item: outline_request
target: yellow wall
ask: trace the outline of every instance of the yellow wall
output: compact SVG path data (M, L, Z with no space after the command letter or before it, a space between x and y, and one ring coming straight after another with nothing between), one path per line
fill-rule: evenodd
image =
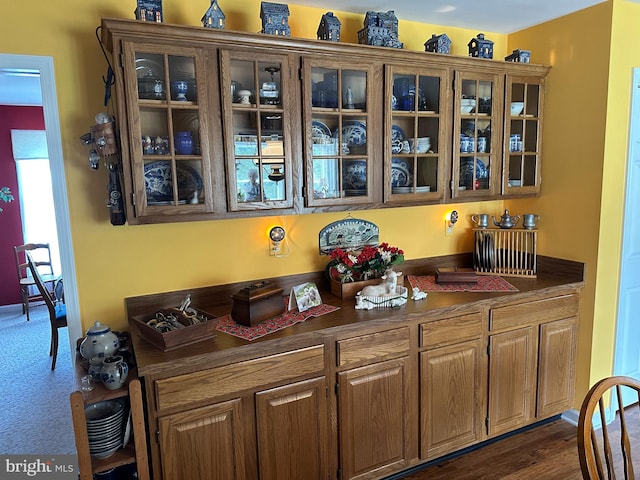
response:
M468 215L482 210L498 216L506 205L514 212L532 211L541 215L539 253L586 262L587 282L581 306L578 370L578 400L593 381L612 372L612 367L628 125L631 67L640 63L636 33L640 18L640 5L622 0L610 1L508 36L484 32L495 44L495 59L500 59L517 47L532 50L532 62L552 65L548 80L544 131L543 194L540 198L512 201L352 212L356 216L378 223L382 240L402 247L408 259L470 251ZM93 32L103 17L132 18L135 1L97 2L82 0L61 0L37 3L5 2L0 22L0 52L52 56L54 60L71 221L83 330L97 319L119 329L126 325L122 298L142 294L321 270L328 259L317 254L317 232L326 224L345 217L345 213L139 226L110 227L105 203L107 178L104 169L96 173L88 168L87 152L77 138L88 130L96 113L102 110L102 77L107 69ZM467 43L478 31L400 21L400 39L407 49L423 51L423 43L434 33L446 33L452 40L452 55L467 55ZM241 0L221 3L227 17L227 28L252 32L260 31L259 0ZM165 22L197 26L207 4L164 0ZM290 5L292 36L314 38L320 16L326 10ZM287 226L292 254L280 260L267 256L266 232L276 222ZM354 43L364 15L335 12L342 22L342 41ZM445 238L443 217L453 208L459 209L462 219L453 236Z
M600 210L607 113L607 97L609 66L611 3L604 3L514 34L509 36L509 49L530 44L536 53L536 62L552 65L548 78L543 142L542 197L535 199L507 202L513 211L531 210L540 215L539 251L547 255L576 260L586 263L586 284L581 301L579 337L577 399L581 399L594 379L590 369L592 352L601 365L600 373L611 366L612 349L610 342L599 342L592 344L593 314L599 269L598 258L598 240L600 228ZM609 298L614 298L615 293L609 292ZM613 334L610 328L606 336Z
M318 254L318 232L326 224L345 217L347 212L298 216L184 223L159 225L111 227L105 206L107 177L104 168L97 172L88 169L87 151L78 138L88 130L96 113L102 110L103 87L101 78L106 72L106 64L96 40L95 31L102 17L133 18L134 1L96 2L81 0L58 0L38 3L5 2L0 20L0 52L52 56L54 61L80 307L83 331L97 319L115 329L125 328L123 297L283 275L322 270L328 259ZM457 205L462 219L453 236L444 237L444 215L455 206L437 206L352 212L353 216L367 219L379 225L382 240L403 248L408 259L471 251L468 216L480 210L499 215L503 202ZM255 32L260 30L259 0L220 2L227 19L227 28ZM198 25L208 3L164 1L165 23ZM292 36L315 38L318 23L324 10L290 5ZM276 222L284 223L289 231L291 253L288 258L276 259L267 255L266 230ZM400 21L401 39L408 48L422 51L424 42L434 33L443 33L444 28ZM467 43L478 31L445 28L452 40L452 54L467 55ZM342 41L355 42L357 30L362 26L363 15L336 13L343 23ZM505 56L506 36L484 32L495 44L495 58Z

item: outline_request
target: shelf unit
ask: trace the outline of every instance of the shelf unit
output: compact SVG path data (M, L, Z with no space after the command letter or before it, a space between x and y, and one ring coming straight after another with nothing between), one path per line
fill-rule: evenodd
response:
M109 390L101 384L95 384L92 391L84 392L78 387L70 395L70 402L78 462L80 480L92 480L95 473L104 472L116 467L136 463L139 480L150 480L147 446L141 383L137 377L135 369L130 369L127 386L116 390ZM87 405L102 401L129 397L133 432L133 440L126 446L107 458L99 459L94 458L90 455L85 410ZM80 386L80 378L87 373L78 362L76 367L76 386Z

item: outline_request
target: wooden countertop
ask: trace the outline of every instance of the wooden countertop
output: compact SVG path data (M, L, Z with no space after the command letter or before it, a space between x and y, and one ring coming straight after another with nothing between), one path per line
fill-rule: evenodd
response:
M400 308L384 308L368 310L354 310L355 300L343 300L331 294L322 272L269 279L283 288L287 296L292 286L309 281L316 282L321 292L323 303L341 307L337 311L304 321L257 339L249 341L218 331L216 336L172 351L164 352L140 337L134 322L129 322L139 376L153 375L162 377L184 372L187 366L191 372L311 345L324 343L326 336L334 334L356 334L367 329L403 322L413 319L423 321L429 318L475 307L479 308L521 301L548 293L575 292L584 286L584 264L577 262L538 256L538 278L507 277L508 281L520 291L514 292L494 292L490 293L468 292L429 292L426 300L416 301L410 300ZM230 313L232 305L231 295L252 282L244 282L240 284L231 284L127 298L125 301L128 317L153 312L157 309L178 306L186 294L191 294L193 306L217 316L222 316ZM463 254L430 259L411 260L402 265L404 275L432 275L436 268L443 266L465 266L471 263L471 254Z

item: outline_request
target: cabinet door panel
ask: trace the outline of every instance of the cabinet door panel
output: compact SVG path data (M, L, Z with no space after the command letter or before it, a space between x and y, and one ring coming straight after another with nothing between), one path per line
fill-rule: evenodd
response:
M244 466L245 459L244 450L244 431L241 419L242 399L235 399L230 401L192 410L188 412L163 417L159 420L163 475L164 480L240 480L246 478Z
M206 71L206 53L201 49L183 48L125 42L123 46L123 61L127 93L126 97L129 127L130 167L133 182L131 196L127 201L135 200L135 218L129 218L130 222L137 223L139 218L214 212L212 181L211 152L208 133L210 124L219 125L219 121L210 113L206 99L210 93L205 81L197 81Z
M533 326L495 335L490 337L489 378L489 411L488 434L492 436L506 432L527 424L533 417L535 393L536 340Z
M407 359L403 358L341 372L338 377L339 393L340 463L344 478L349 479L379 478L382 473L396 471L406 466L405 425L409 400L406 393L407 371Z
M326 478L328 470L327 463L328 427L329 419L327 409L325 377L321 377L256 393L257 426L260 479L296 480L302 478L317 479Z
M488 73L484 71L463 70L455 72L455 91L453 135L453 166L452 197L470 199L486 196L494 196L499 194L500 179L502 167L501 162L501 135L496 133L502 131L502 118L504 87L504 80L501 75Z
M303 108L305 172L305 201L307 206L315 207L369 203L380 198L379 187L381 179L379 154L381 145L378 123L380 116L380 86L383 80L380 69L374 68L373 64L357 63L340 58L322 59L307 56L303 61Z
M420 393L421 405L421 459L435 458L455 450L477 442L481 440L483 416L480 409L482 360L481 355L481 342L479 339L421 353Z
M506 85L504 150L505 155L502 190L504 194L531 194L540 192L541 176L541 155L542 111L544 96L544 78L536 77L519 77L507 75Z
M445 166L449 149L447 131L448 114L449 110L446 106L448 98L449 72L445 69L413 66L386 66L385 71L385 86L384 175L384 202L389 203L436 203L445 198L445 181L448 175Z
M565 410L572 408L574 397L574 371L576 340L576 318L572 318L540 325L540 346L538 374L538 386L537 417L542 418L551 416L560 413Z
M227 156L226 161L229 211L248 211L292 208L293 204L293 189L292 146L293 137L299 133L291 122L296 113L293 107L292 80L289 56L276 54L258 54L250 50L228 50L220 51L220 70L222 75L224 130Z

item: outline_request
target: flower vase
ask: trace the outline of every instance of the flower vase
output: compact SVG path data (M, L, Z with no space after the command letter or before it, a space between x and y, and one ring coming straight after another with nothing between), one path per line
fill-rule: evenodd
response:
M366 286L371 285L376 285L382 283L382 278L377 278L369 280L342 283L338 280L332 278L330 281L330 288L332 293L338 297L344 299L351 299L355 298L356 294ZM404 277L401 273L398 277L398 286L404 285Z

